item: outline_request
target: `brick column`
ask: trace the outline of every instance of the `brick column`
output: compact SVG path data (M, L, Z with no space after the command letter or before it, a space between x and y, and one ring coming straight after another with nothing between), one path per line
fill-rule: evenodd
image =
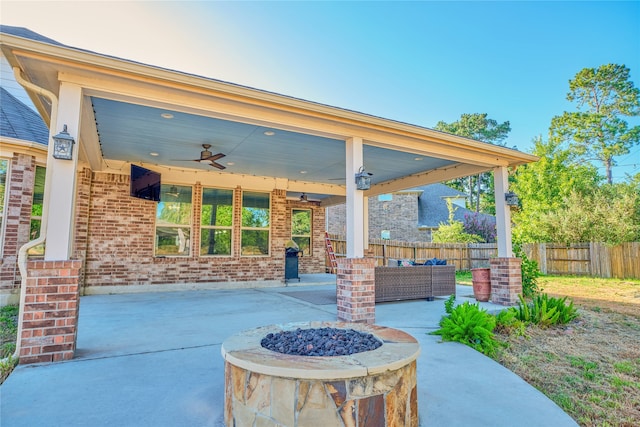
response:
M28 273L25 304L23 314L23 327L21 336L20 363L24 364L68 360L73 357L76 346L77 327L79 306L79 276L82 262L78 260L56 261L38 261L28 261Z
M518 295L522 293L522 283L521 264L522 260L520 258L507 257L503 258L490 258L491 282L491 301L496 304L507 305L515 305L518 301Z
M367 323L371 324L375 322L375 260L371 258L338 258L337 261L338 266L337 271L337 315L338 321L362 323Z

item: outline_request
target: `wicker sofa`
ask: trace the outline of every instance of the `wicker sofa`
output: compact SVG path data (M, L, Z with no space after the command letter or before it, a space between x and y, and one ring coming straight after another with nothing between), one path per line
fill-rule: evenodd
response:
M455 294L455 266L451 265L425 266L391 267L375 267L375 302L382 302L417 299L425 299L432 300L436 296L445 296Z

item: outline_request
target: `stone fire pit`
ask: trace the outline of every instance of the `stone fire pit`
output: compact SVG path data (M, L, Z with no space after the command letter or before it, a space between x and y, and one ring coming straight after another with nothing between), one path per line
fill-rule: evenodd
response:
M224 341L221 352L225 360L225 422L227 426L280 426L295 427L394 426L418 427L416 360L421 350L415 338L399 330L380 326L355 323L325 322L307 322L267 326L246 331L233 336ZM329 328L350 329L372 334L384 344L377 349L344 356L310 356L288 355L263 348L260 341L270 333L312 328Z

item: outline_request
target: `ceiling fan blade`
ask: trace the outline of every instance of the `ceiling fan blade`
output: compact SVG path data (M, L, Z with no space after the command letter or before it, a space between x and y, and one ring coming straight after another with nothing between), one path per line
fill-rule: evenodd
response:
M226 156L225 154L221 153L217 153L217 154L209 156L206 160L213 162L217 160Z
M215 162L216 161L211 161L210 164L211 166L219 169L222 170L226 169L226 167L220 164Z

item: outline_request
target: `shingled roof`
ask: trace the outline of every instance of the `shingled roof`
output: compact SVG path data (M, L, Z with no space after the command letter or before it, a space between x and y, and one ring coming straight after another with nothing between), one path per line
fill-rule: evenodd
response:
M17 27L5 25L0 25L0 32L32 40L51 44L61 46L65 46L65 45L47 37L41 35L27 28L23 27Z
M411 190L421 190L422 194L418 198L418 217L419 227L438 228L441 223L448 223L448 215L449 215L446 198L453 197L466 197L466 194L440 183L415 188ZM455 206L454 219L464 223L464 218L466 214L471 215L476 212L457 206ZM496 221L494 216L485 214L479 213L479 218L484 218L493 223Z
M48 145L49 131L42 119L37 113L20 101L2 87L0 87L0 136L12 138L39 143L44 145Z

